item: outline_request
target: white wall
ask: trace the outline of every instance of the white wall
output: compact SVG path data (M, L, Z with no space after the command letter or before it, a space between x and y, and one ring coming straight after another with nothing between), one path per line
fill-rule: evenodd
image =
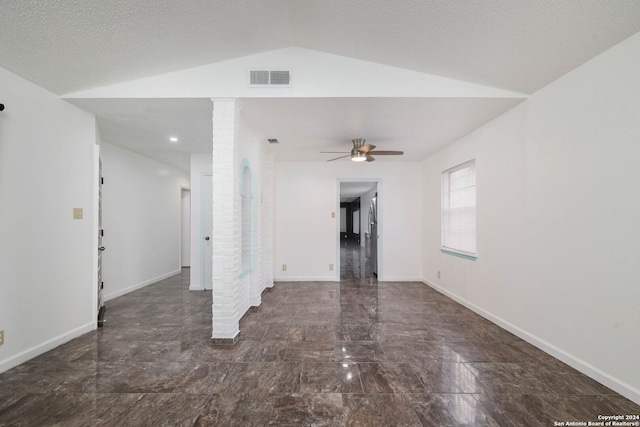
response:
M640 285L640 263L636 260L640 250L640 111L640 35L639 33L533 95L530 99L472 134L428 158L424 163L423 269L425 281L458 299L493 320L635 401L640 403L640 371L637 366L640 355ZM440 172L471 158L477 158L478 260L473 262L440 253Z
M261 223L259 228L261 235L261 250L259 262L262 264L262 281L261 292L267 288L272 288L274 284L274 190L274 176L275 162L272 156L270 156L263 151L261 166L262 172L260 201Z
M201 247L203 235L201 229L201 215L203 208L201 205L201 182L204 173L206 179L211 179L212 165L212 153L197 153L191 155L191 167L190 171L191 177L191 256L190 283L190 289L195 290L200 290L205 288L201 282L202 254L202 247ZM212 209L212 207L204 207L204 209Z
M97 249L96 193L97 177L95 158L95 121L94 116L71 105L52 94L0 68L0 92L6 108L0 115L0 327L5 333L5 344L0 347L0 373L96 327L96 314L97 289L95 264ZM83 208L83 219L73 219L73 208Z
M105 233L103 243L106 249L103 255L103 274L105 298L110 299L124 294L180 272L181 263L180 242L181 188L189 188L189 179L187 173L121 148L107 143L101 143L101 153L105 183L103 187L103 226Z
M251 272L241 284L241 310L242 314L252 306L259 306L261 302L261 293L265 287L262 258L264 254L262 242L264 237L263 232L264 202L262 186L265 177L262 172L263 168L263 153L262 146L266 143L266 139L257 134L244 120L240 120L239 124L240 154L242 161L246 159L250 167L251 175L252 194L251 203L251 235L250 239L251 253ZM238 180L242 179L242 170L238 170Z
M378 190L381 195L381 202L379 206L381 246L381 280L421 280L421 163L384 161L359 165L346 160L342 162L277 162L275 173L275 255L274 260L275 280L339 280L339 271L329 271L329 264L338 265L338 216L339 212L338 179L381 179ZM282 264L287 264L287 270L282 272ZM331 217L331 212L336 212L336 218Z
M91 89L67 95L72 98L130 98L191 98L214 97L221 98L290 97L440 97L444 96L457 98L474 97L523 98L522 94L410 70L297 47L287 47L188 69ZM275 69L291 69L293 81L291 87L272 87L262 88L250 87L248 83L248 71L254 69ZM340 72L337 79L336 70Z
M191 257L191 191L184 189L181 196L181 267L190 267Z

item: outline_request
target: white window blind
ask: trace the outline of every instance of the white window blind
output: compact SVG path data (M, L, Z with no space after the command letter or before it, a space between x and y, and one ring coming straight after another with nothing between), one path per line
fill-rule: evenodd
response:
M442 172L442 179L443 186L442 197L442 249L448 251L474 257L476 256L476 180L475 159Z

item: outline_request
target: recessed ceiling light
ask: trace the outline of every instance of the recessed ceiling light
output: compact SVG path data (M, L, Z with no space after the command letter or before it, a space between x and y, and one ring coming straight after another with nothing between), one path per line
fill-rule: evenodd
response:
M174 143L178 142L178 138L176 137L170 137L169 140L170 142Z

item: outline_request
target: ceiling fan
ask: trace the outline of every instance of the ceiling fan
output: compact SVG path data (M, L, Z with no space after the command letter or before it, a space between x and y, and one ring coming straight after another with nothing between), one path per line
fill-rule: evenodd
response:
M352 139L353 147L349 154L328 160L326 161L329 162L348 157L350 157L352 161L359 162L365 161L370 162L375 161L374 155L404 155L403 151L375 151L376 145L365 144L365 139L361 138L360 139ZM347 152L319 152L322 153L349 153Z

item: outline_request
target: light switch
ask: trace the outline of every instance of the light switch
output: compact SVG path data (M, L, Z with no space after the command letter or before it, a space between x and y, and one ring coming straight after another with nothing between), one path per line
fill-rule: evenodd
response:
M334 212L331 213L331 218L335 218L336 217L336 213Z
M73 211L73 218L76 219L83 219L83 209L81 208L74 208Z

